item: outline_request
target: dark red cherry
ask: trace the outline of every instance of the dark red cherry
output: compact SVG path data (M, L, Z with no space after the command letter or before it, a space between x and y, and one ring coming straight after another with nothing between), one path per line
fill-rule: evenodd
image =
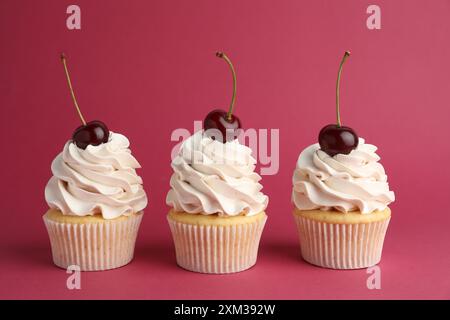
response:
M240 121L238 117L234 115L230 115L224 110L217 109L212 111L205 117L203 125L206 134L212 138L220 140L222 142L231 141L237 138L239 134L239 129L241 129L241 125ZM220 131L221 135L216 134Z
M349 154L353 150L357 148L359 140L358 136L352 128L341 125L340 112L339 95L340 81L343 65L348 57L350 56L350 52L346 51L340 63L338 73L336 85L336 108L337 124L331 124L324 127L321 130L318 138L321 150L334 157L337 154Z
M321 129L319 136L319 140L320 148L329 155L333 156L337 154L349 154L353 150L357 148L358 144L358 136L352 128L344 126L339 126L335 124L330 124Z
M63 52L61 55L61 61L63 65L68 85L74 105L80 118L82 125L75 130L72 136L72 141L80 148L85 150L88 145L92 145L96 146L108 142L109 136L109 131L107 127L103 122L99 121L94 121L86 122L82 114L77 102L73 89L66 61L67 59Z
M233 114L236 95L236 75L235 70L231 61L225 53L217 51L216 56L226 62L230 69L233 81L233 91L230 106L228 112L218 109L212 111L208 113L204 120L203 125L205 132L205 134L213 139L216 139L222 142L234 141L240 135L241 124L239 118Z
M72 138L75 143L79 148L84 149L89 145L96 146L108 142L109 136L109 131L107 127L103 122L96 120L89 122L85 125L78 127L73 134Z

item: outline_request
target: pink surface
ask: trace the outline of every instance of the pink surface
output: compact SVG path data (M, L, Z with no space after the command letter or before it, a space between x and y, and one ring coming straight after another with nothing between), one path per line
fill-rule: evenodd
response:
M224 299L283 298L287 299L334 298L450 298L449 211L450 169L449 127L450 63L450 1L375 1L382 9L382 30L369 31L366 27L366 8L373 1L162 1L75 1L82 8L82 31L68 31L65 24L67 1L24 1L2 0L0 4L0 59L1 183L0 298L129 298ZM269 219L263 235L258 264L247 272L225 276L209 276L184 271L176 266L172 242L166 219L165 195L169 188L171 143L170 134L176 127L192 130L193 120L200 120L214 107L227 107L230 95L230 75L225 65L213 56L217 49L225 50L234 61L238 74L238 93L236 111L246 128L280 128L280 171L276 176L263 176L264 191L270 196ZM135 260L129 266L113 271L82 274L82 290L69 291L66 287L66 272L52 265L48 238L41 217L47 208L44 198L44 188L51 175L50 164L79 123L71 103L58 55L62 50L66 52L79 102L86 118L104 120L112 130L126 134L132 142L132 150L143 166L141 172L150 201L139 236ZM342 90L342 119L369 142L377 145L397 200L392 206L393 218L386 239L382 263L382 290L367 290L367 271L333 271L310 266L300 259L296 232L291 214L291 175L300 150L315 141L320 128L334 120L334 85L339 60L346 49L352 50L352 56L344 68Z

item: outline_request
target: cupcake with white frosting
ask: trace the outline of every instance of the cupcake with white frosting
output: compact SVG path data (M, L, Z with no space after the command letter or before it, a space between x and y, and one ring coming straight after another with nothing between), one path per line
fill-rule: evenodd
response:
M302 256L306 261L318 266L336 269L353 269L369 267L378 263L381 259L383 245L391 214L388 205L395 200L394 194L389 188L384 168L379 162L380 158L376 153L377 147L367 143L350 127L342 126L339 111L339 83L343 65L350 53L346 51L339 68L336 90L336 103L337 123L328 125L321 130L318 138L319 142L308 147L300 154L293 177L292 201L295 206L294 215L298 230Z
M256 160L252 156L252 150L239 142L238 137L242 132L240 119L233 113L236 94L236 73L230 59L222 52L217 52L216 56L224 60L230 68L233 79L233 94L228 112L220 109L209 112L203 122L203 130L199 131L184 141L178 154L172 161L173 174L170 181L171 188L167 195L166 202L172 208L167 216L175 245L177 264L183 268L194 272L223 274L242 271L251 267L256 263L260 239L267 217L265 211L269 198L261 192L262 186L259 182L261 178L255 171Z
M131 261L133 257L136 238L143 214L143 210L147 204L147 197L142 185L142 178L136 174L136 170L140 165L130 152L128 139L123 135L111 132L107 142L96 145L88 145L85 149L81 148L72 140L66 143L63 150L54 160L51 167L53 176L49 181L45 189L45 198L50 208L43 218L49 233L54 263L59 267L66 268L71 265L78 265L82 271L94 271L112 269L125 265Z
M347 155L339 154L332 157L320 149L320 144L315 144L308 147L300 154L293 177L293 186L292 199L295 206L294 215L298 228L302 255L305 260L313 264L334 269L352 269L368 267L376 264L380 261L385 234L390 220L391 212L388 206L395 198L394 193L390 191L385 172L383 166L378 162L380 158L375 152L377 148L367 143L360 137L358 147Z
M189 138L183 143L179 153L172 161L173 174L170 181L171 189L168 193L166 201L172 208L167 216L174 240L178 265L188 270L205 273L229 273L242 271L253 266L256 262L260 238L267 218L265 211L269 198L261 192L262 186L259 182L261 178L255 171L256 160L251 155L251 149L235 140L224 143L213 139L200 131Z
M53 175L45 189L45 198L50 208L43 217L50 238L53 262L63 269L76 264L82 271L96 271L117 268L129 263L133 258L136 239L143 214L143 210L147 205L147 197L142 185L142 179L137 174L136 170L140 165L130 152L128 139L123 135L111 132L104 122L97 120L86 122L78 105L69 74L66 55L61 54L61 59L74 106L82 123L73 133L72 138L65 145L63 150L53 161L51 167Z

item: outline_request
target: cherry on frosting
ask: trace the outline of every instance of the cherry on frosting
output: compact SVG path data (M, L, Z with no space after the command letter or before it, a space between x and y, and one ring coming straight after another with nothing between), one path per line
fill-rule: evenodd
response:
M214 110L208 113L204 120L203 125L206 135L210 136L211 138L220 140L222 142L231 141L237 138L239 133L239 129L241 129L241 123L239 118L233 114L234 107L236 95L236 75L235 70L232 64L230 59L222 52L217 52L216 56L226 61L231 71L233 79L233 92L231 101L230 106L228 112L223 110L219 109ZM221 135L217 134L219 131Z
M110 132L109 131L105 123L98 120L86 122L83 116L79 107L75 96L66 62L67 58L64 54L61 54L61 59L64 69L67 81L73 102L82 123L82 125L75 130L72 136L72 141L80 148L85 150L88 145L92 145L96 146L108 142Z
M321 149L329 155L333 156L337 154L348 154L358 146L358 137L356 133L352 128L344 126L338 126L334 124L330 124L321 129L319 136L319 142Z
M212 111L205 117L204 122L204 126L207 135L214 139L222 139L221 142L227 141L231 141L237 138L238 130L242 127L239 118L233 115L228 118L228 112L223 110L217 109ZM222 135L214 135L214 129L218 130Z
M357 148L359 140L357 134L352 128L341 125L340 115L339 96L340 81L343 64L350 55L350 51L346 51L340 64L338 74L336 86L336 106L337 124L330 124L322 128L319 134L318 140L320 145L321 150L322 150L331 156L338 154L349 154L353 150Z
M107 127L103 122L96 120L88 122L84 125L82 125L75 130L73 134L72 139L77 146L82 149L86 149L87 145L91 145L96 146L108 142L109 136L109 131Z

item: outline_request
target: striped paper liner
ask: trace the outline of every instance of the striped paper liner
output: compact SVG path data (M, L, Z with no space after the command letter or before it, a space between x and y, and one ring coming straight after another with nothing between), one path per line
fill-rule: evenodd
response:
M126 265L133 259L135 243L143 214L131 215L127 219L111 220L107 220L101 223L90 223L80 224L62 223L51 220L44 216L44 221L50 238L53 260L56 266L66 269L71 265L78 265L82 271L99 271L113 269Z
M259 219L251 223L247 223L232 225L195 225L178 222L168 218L169 223L175 246L177 264L181 267L188 270L201 273L218 274L223 274L239 272L247 269L251 267L256 263L260 239L267 217L266 215L263 219Z
M353 269L366 268L378 264L381 259L383 243L390 219L390 217L384 220L369 223L353 224L336 224L320 222L302 217L294 214L299 234L302 257L308 262L318 266L335 269Z

